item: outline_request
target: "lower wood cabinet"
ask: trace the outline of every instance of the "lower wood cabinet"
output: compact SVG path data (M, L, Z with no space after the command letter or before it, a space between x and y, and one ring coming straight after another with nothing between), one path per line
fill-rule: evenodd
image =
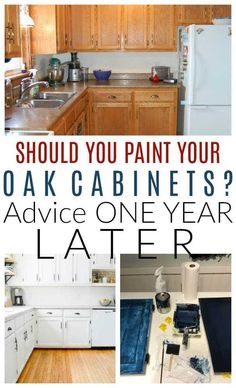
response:
M135 107L136 113L136 121L135 119L136 127L136 131L135 131L137 135L176 135L176 115L174 103L166 103L137 103Z
M91 134L98 135L132 135L132 104L124 102L125 103L95 103L93 107L93 123L94 127Z

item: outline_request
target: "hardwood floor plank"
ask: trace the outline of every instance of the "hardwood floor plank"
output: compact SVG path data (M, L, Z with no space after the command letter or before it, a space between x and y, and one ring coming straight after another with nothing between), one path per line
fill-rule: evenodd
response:
M17 382L20 383L115 383L115 350L111 349L34 349L30 357Z

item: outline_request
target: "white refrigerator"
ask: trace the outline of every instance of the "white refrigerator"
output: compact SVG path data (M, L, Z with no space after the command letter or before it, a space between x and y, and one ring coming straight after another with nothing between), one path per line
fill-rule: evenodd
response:
M231 135L231 25L192 25L184 28L180 32L179 81L181 86L180 91L179 122L179 133L186 135Z

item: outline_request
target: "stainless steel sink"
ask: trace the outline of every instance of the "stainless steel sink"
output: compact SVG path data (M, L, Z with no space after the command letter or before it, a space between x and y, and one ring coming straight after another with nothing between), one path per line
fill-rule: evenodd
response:
M75 93L73 92L41 92L38 97L39 99L48 100L56 100L54 99L63 100L65 102L67 101L75 95Z
M64 100L56 99L49 99L51 100L43 99L33 99L27 102L27 107L32 108L57 108L63 105L65 102Z

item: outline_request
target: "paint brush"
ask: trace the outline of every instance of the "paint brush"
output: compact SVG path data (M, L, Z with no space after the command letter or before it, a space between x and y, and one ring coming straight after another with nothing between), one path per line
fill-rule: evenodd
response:
M180 349L180 345L176 344L167 344L166 354L170 354L169 364L168 367L168 371L171 371L173 359L174 355L179 355Z

